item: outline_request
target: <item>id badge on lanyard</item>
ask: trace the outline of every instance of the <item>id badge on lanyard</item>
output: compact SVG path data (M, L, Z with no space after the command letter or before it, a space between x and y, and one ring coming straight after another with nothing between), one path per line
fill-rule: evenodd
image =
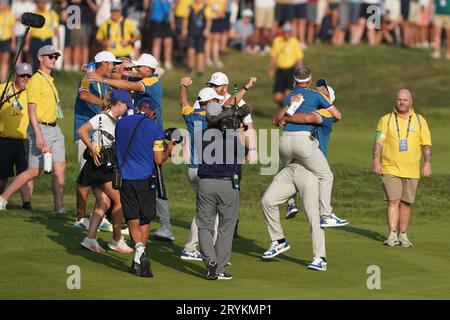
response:
M399 152L403 152L408 151L408 145L407 140L409 135L411 120L411 114L409 117L407 129L406 134L406 138L402 139L400 137L400 131L398 122L397 115L395 115L396 126L397 130L397 134L399 142Z
M401 152L408 151L408 148L407 139L400 139L399 144L399 151Z

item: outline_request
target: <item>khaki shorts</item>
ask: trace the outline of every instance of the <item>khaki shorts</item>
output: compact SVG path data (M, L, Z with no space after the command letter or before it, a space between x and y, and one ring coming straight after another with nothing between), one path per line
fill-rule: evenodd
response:
M419 179L404 178L397 177L392 175L384 174L381 178L384 188L383 188L387 199L390 201L395 200L400 200L410 204L414 203L417 188Z
M434 19L434 22L435 26L446 29L450 29L450 15L436 15Z
M274 8L256 8L255 13L255 24L256 28L262 28L269 29L273 27L274 21Z

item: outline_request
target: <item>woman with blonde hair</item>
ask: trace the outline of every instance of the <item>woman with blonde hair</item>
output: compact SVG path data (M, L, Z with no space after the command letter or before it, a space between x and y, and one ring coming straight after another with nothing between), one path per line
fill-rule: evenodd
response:
M90 219L88 234L81 243L82 246L96 253L104 253L105 251L98 243L96 237L97 230L112 201L113 205L112 211L113 239L107 244L110 249L123 253L132 253L133 249L128 246L121 235L121 226L123 219L123 213L121 204L119 191L112 188L113 169L115 164L115 154L114 150L115 134L115 128L117 119L126 113L128 109L133 109L132 99L128 91L124 90L113 90L107 95L107 99L102 105L102 112L92 118L78 129L78 134L87 147L85 157L87 160L81 171L77 180L77 183L84 186L91 186L96 199L95 209Z

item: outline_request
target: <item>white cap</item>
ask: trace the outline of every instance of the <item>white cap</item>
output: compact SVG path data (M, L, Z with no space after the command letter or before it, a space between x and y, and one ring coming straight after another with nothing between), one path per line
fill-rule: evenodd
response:
M227 85L229 84L229 80L226 74L222 72L216 72L211 75L211 79L208 82L208 83L219 86L222 85Z
M253 11L251 9L247 8L243 10L242 13L242 17L253 17Z
M110 62L117 63L121 63L121 61L117 59L116 58L113 53L112 53L108 51L102 51L98 53L97 53L94 58L95 63L104 62Z
M224 99L224 97L217 94L215 90L212 88L207 87L200 90L197 97L197 101L193 104L194 109L199 109L200 107L199 101L200 102L205 102L209 101L213 99L216 99L220 100Z
M138 60L132 60L132 63L136 66L145 66L154 69L158 66L158 62L155 57L150 54L145 53L141 55Z
M329 99L331 103L333 103L335 99L335 92L333 88L329 86L327 86L327 89L329 93Z

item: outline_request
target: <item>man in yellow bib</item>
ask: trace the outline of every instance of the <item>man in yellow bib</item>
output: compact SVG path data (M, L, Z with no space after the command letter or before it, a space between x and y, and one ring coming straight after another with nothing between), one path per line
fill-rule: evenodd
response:
M373 171L381 177L388 203L387 214L390 234L384 244L390 246L400 245L404 247L413 247L406 234L410 218L411 206L415 199L416 191L421 174L420 169L421 154L424 153L425 160L422 169L422 175L426 177L430 176L432 171L431 164L431 135L426 121L422 116L415 113L412 107L412 96L409 90L403 89L397 93L396 103L394 111L385 115L379 120L376 131L376 138L373 150Z

